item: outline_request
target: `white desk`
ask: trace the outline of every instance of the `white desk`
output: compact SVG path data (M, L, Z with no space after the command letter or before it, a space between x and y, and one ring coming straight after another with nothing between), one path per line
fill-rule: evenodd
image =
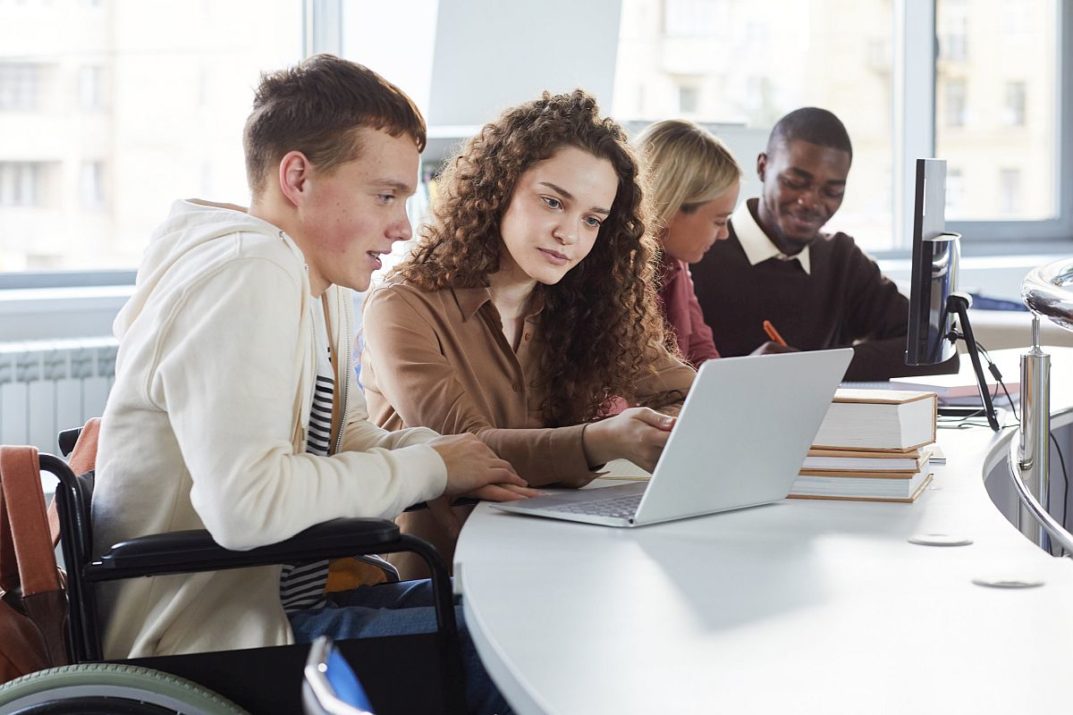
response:
M990 501L982 478L1004 460L1011 432L940 430L948 464L935 467L934 485L913 505L800 500L632 530L614 529L508 515L480 505L463 528L454 569L463 593L468 627L493 678L518 713L568 715L598 713L1018 713L1068 711L1073 707L1068 654L1073 652L1073 563L1047 556L1017 532ZM923 532L941 532L974 538L972 546L943 548L911 545L906 537ZM1043 587L1006 591L972 584L974 577L997 576L1044 578ZM1061 383L1052 394L1052 406L1067 412L1055 427L1073 415L1073 390ZM1072 374L1073 358L1055 348L1055 381Z

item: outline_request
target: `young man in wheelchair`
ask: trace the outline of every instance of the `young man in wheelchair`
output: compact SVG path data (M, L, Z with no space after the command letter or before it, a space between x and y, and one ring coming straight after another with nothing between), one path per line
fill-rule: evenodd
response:
M93 506L94 544L98 552L125 538L190 529L207 529L224 548L242 550L279 542L313 525L339 517L394 517L411 504L446 494L518 499L529 492L512 468L471 435L443 437L425 428L389 433L370 424L351 364L352 290L363 291L394 242L411 238L404 202L414 191L426 125L410 99L374 72L333 56L316 56L294 68L262 77L245 130L246 170L252 194L249 211L195 200L177 202L146 248L134 294L114 322L120 343L115 380L102 420ZM345 607L324 600L327 561L293 568L265 567L124 581L102 589L105 658L140 657L304 642L323 634L341 638L413 632L433 623L429 597L422 585L361 587L348 594ZM488 681L482 709L495 709L497 694Z

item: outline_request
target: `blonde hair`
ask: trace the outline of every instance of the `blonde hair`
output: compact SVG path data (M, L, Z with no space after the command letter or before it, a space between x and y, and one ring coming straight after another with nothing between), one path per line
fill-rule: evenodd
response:
M680 120L665 120L650 125L638 138L637 142L646 181L646 192L651 207L657 234L662 234L679 209L689 213L724 192L741 179L742 171L732 154L721 141L705 129L691 122Z

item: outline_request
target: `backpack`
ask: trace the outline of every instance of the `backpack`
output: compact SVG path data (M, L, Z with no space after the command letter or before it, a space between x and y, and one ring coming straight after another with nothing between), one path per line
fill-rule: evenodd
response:
M67 605L62 576L57 565L45 507L37 450L32 447L0 446L0 683L45 668L67 664L65 628Z

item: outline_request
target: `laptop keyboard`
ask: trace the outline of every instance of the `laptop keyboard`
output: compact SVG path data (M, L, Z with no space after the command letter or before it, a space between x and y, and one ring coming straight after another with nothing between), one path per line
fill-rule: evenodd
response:
M630 518L635 514L644 493L642 493L603 500L560 505L549 508L552 511L556 511L617 518Z

